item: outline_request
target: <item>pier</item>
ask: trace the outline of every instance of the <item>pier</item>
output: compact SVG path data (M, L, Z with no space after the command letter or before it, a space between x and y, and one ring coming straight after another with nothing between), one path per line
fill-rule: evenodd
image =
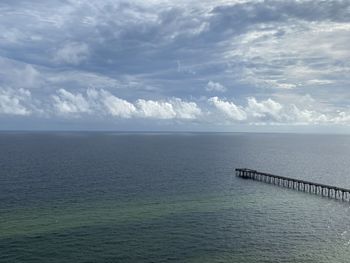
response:
M249 179L271 184L308 193L327 197L339 200L346 201L350 202L350 189L347 189L334 186L317 183L298 179L281 176L265 173L250 169L243 168L239 168L235 170L237 176L244 179Z

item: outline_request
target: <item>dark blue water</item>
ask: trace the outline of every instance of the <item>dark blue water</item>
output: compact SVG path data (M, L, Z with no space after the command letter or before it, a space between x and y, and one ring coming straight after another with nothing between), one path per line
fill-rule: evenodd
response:
M350 162L350 136L270 134L138 134L115 133L0 133L0 262L328 262L350 262L350 204L319 197L253 181L243 180L234 176L234 167L247 167L267 172L350 188L349 166Z

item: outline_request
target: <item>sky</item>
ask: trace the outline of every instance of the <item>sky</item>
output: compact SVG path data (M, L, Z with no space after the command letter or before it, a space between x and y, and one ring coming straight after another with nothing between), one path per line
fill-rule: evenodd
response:
M98 130L143 131L211 131L350 132L350 1L259 0L195 0L191 1L179 0L94 0L0 0L0 130Z

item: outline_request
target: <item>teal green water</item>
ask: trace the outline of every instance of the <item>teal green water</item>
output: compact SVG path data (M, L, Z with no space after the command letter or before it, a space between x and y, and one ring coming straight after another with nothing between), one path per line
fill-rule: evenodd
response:
M251 134L124 134L102 133L37 133L15 134L0 134L0 262L348 262L350 255L350 204L319 197L235 177L233 171L234 167L247 167L315 181L349 187L349 179L346 173L350 149L350 138L346 136L330 136Z

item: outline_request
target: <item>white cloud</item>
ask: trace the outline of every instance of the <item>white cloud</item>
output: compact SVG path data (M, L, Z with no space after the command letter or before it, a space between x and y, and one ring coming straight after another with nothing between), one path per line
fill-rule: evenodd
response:
M101 100L102 104L106 107L107 110L112 116L124 118L130 118L134 116L136 112L136 110L135 106L131 103L125 100L119 98L113 95L108 92L102 90L101 93Z
M175 98L170 101L174 110L176 114L176 118L181 119L195 119L201 116L202 112L201 110L195 102L185 102L178 98Z
M288 107L286 107L286 111L285 116L286 120L291 123L302 124L306 125L310 124L334 123L334 120L332 116L328 116L322 113L312 110L304 109L300 109L296 106L293 104Z
M281 104L269 98L268 100L263 101L259 102L254 98L250 97L249 99L248 97L248 105L246 109L247 112L251 115L256 118L267 118L271 117L273 120L277 120L277 121L281 119L281 112L282 108L283 108Z
M138 115L142 117L148 118L163 119L195 119L201 115L201 111L195 102L185 102L178 98L175 98L168 101L162 101L146 100L140 99L136 101L136 106L138 110Z
M207 91L212 92L210 91L226 92L227 90L227 88L218 82L209 81L207 84L206 89Z
M166 119L172 119L176 117L176 113L173 108L172 104L168 102L157 101L151 100L146 100L140 99L138 100L137 100L136 104L138 108L138 112L139 116L147 118Z
M333 122L336 124L345 124L349 125L350 123L350 112L347 112L341 111L339 112L338 112L337 116L334 117Z
M56 52L54 58L55 61L61 63L65 63L74 65L78 65L82 62L88 58L90 51L89 53L89 48L87 44L86 43L70 42L68 43L67 43Z
M219 112L219 113L223 114L223 118L218 117L215 121L221 120L221 123L227 123L228 119L232 123L238 122L256 125L265 125L269 124L273 125L278 124L299 125L322 124L350 124L350 114L343 112L330 112L329 109L320 109L316 110L298 107L292 103L282 104L270 98L266 100L258 101L256 98L252 97L247 98L247 105L245 106L236 104L232 102L222 100L217 97L213 97L208 100L209 104L214 105Z
M89 102L84 98L82 94L78 93L74 94L64 89L60 89L57 93L57 95L52 95L52 98L54 102L54 107L59 114L74 114L87 113L91 112Z
M0 114L17 115L29 115L31 114L31 110L26 107L25 105L28 100L30 100L31 95L30 91L22 89L20 89L17 91L9 89L5 89L1 88L0 91Z
M105 90L89 89L82 93L69 91L65 89L59 89L55 94L51 95L51 103L45 100L33 99L30 91L23 89L16 90L1 88L0 93L0 114L45 116L50 117L57 115L69 118L92 116L103 118L110 115L115 118L126 119L172 120L193 121L198 123L227 124L242 123L254 125L274 125L278 124L295 125L308 125L312 124L323 125L350 125L350 111L345 109L340 110L315 103L313 98L309 95L298 98L305 103L289 102L282 97L283 103L270 98L263 100L259 100L254 97L248 97L245 103L240 105L235 102L214 97L202 102L200 106L195 101L185 101L179 98L172 98L165 100L151 100L139 99L133 102L120 98Z
M301 124L306 125L311 124L315 124L332 123L334 120L332 115L328 114L322 112L322 109L315 110L311 109L307 109L305 104L303 109L292 103L282 105L282 104L270 98L266 100L258 101L254 98L251 97L247 99L247 106L245 109L248 115L250 120L254 123L259 123L259 122L275 124ZM311 98L305 98L305 99L311 101Z
M120 118L138 118L161 119L171 119L188 120L195 119L201 115L201 110L195 102L186 102L178 98L173 98L166 101L160 101L139 99L134 103L128 101L115 96L109 92L104 90L88 89L85 94L81 93L73 93L61 88L56 94L51 96L53 101L53 105L56 113L69 117L70 116L76 117L82 114L99 115L109 115Z
M208 100L208 102L212 105L213 105L222 113L227 117L232 120L237 121L242 121L247 119L247 115L243 108L239 106L238 106L232 102L221 100L217 97L213 97Z

